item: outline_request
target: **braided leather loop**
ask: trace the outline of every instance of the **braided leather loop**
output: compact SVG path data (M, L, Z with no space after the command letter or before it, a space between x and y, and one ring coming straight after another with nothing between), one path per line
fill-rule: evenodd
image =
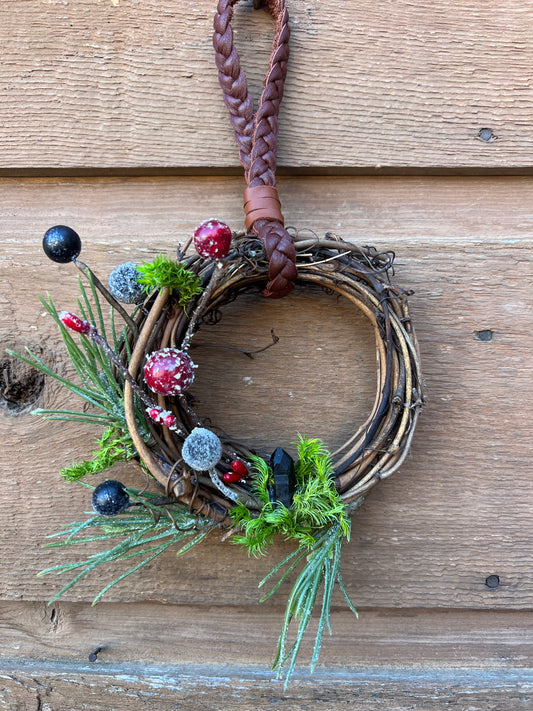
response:
M268 297L279 298L289 293L293 288L297 275L296 264L296 252L290 236L284 227L277 196L275 180L279 108L283 94L289 54L289 19L284 0L265 0L265 5L275 21L275 37L268 71L257 111L254 115L252 98L248 90L246 76L240 66L239 56L234 46L231 24L233 8L239 0L219 0L214 22L213 42L219 79L239 150L240 161L244 168L246 180L249 188L245 195L246 226L253 229L264 245L269 262L269 280L263 294ZM268 200L256 189L267 185L273 190Z

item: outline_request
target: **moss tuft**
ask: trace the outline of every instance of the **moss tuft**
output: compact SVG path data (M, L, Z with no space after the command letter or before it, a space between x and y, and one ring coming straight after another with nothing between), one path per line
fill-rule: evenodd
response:
M146 286L147 291L151 291L155 289L168 288L172 294L176 290L179 294L178 302L183 307L195 296L202 292L202 288L200 280L194 273L183 264L175 261L164 255L157 255L152 262L143 262L138 268L139 275L138 282Z

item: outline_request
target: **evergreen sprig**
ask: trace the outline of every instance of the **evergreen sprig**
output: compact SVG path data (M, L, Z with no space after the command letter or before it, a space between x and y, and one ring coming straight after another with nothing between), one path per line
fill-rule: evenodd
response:
M178 302L183 308L195 296L202 292L202 288L200 280L195 274L182 263L177 262L164 255L157 255L152 262L144 262L137 268L140 275L138 282L145 285L148 291L165 287L169 288L170 292L177 291L179 295Z
M80 479L87 475L100 473L111 467L116 463L122 461L127 461L137 454L129 433L120 432L112 427L105 430L101 438L97 440L98 448L94 450L92 459L74 463L67 467L63 468L60 472L63 477L70 481L75 481Z
M123 433L128 432L125 416L123 395L124 383L121 374L115 370L106 353L92 340L81 334L77 341L62 322L52 298L48 295L47 299L40 297L41 302L58 326L68 355L76 372L78 381L61 375L50 367L30 350L26 348L26 355L8 351L10 355L18 358L47 376L52 378L92 406L90 410L60 409L35 409L32 413L51 420L62 420L96 424ZM97 290L88 276L93 304L80 277L78 281L80 294L78 305L81 316L97 328L104 338L109 341L105 322ZM110 328L113 347L117 353L123 347L129 357L129 347L123 331L117 333L114 310L110 309ZM149 437L141 407L135 399L137 422L143 436ZM129 436L125 435L124 444L130 444L127 440Z
M131 499L137 502L137 506L132 506L119 516L113 518L97 515L85 521L66 525L64 530L50 535L49 538L64 538L64 540L46 545L49 549L117 539L123 539L109 548L93 554L80 561L56 565L41 571L38 576L54 573L60 574L80 571L64 587L51 598L49 604L54 602L85 576L100 566L143 557L141 561L112 580L95 597L92 604L96 604L110 588L141 568L173 545L181 544L176 555L182 555L203 540L212 528L212 522L199 519L185 507L174 503L160 503L162 497L150 492L141 492L134 489L126 489Z
M311 665L312 672L318 660L325 628L331 632L330 611L333 587L338 584L353 612L357 613L343 585L340 569L342 541L350 536L350 522L348 513L335 487L331 456L324 444L318 439L305 439L300 436L297 448L299 457L295 467L297 487L290 510L279 502L271 502L269 498L269 486L272 476L271 469L263 459L254 456L254 493L264 503L259 515L254 515L241 503L232 512L233 520L244 531L231 540L247 547L251 555L262 555L277 533L298 542L297 548L271 571L260 583L260 587L284 570L274 587L261 601L272 596L295 569L302 567L288 598L273 668L281 679L285 674L285 689L289 682L303 638L308 626L321 589L322 601ZM287 652L289 629L292 619L298 620L296 638Z
M314 536L314 544L309 548L301 545L270 571L258 586L261 587L278 573L285 568L284 572L269 593L262 598L261 602L272 596L295 569L303 562L303 566L293 586L287 601L275 658L272 669L277 671L278 678L285 676L285 690L289 683L304 636L310 622L314 608L322 587L322 602L310 668L313 673L318 661L325 628L331 635L330 611L333 590L336 582L344 596L351 611L357 616L357 612L343 584L340 568L342 543L349 535L349 521L347 521L348 533L345 526L338 523L318 532ZM293 619L299 621L295 639L287 651L290 625Z

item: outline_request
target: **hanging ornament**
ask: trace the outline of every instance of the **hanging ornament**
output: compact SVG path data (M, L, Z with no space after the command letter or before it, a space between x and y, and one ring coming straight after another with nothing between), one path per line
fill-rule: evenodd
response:
M59 326L82 386L55 373L34 355L19 356L87 400L94 410L42 411L44 416L103 424L106 429L91 460L62 470L67 480L105 471L117 461L130 461L139 489L110 479L95 487L93 495L94 517L84 524L74 523L63 532L69 545L96 527L102 528L104 538L121 540L115 547L78 564L80 571L53 599L101 563L136 556L135 571L172 545L184 552L214 530L221 530L223 539L245 546L252 555L264 555L277 534L294 541L295 550L260 583L279 577L268 598L290 574L296 577L282 626L275 666L288 683L315 604L320 607L318 589L323 588L312 665L314 669L328 620L332 589L337 585L355 613L341 579L340 566L342 545L350 533L350 518L373 486L396 472L406 458L423 401L418 348L408 308L408 292L392 282L393 254L354 244L330 232L322 236L286 229L276 185L277 122L289 57L289 22L284 0L265 0L264 5L275 21L275 40L257 112L234 44L231 23L236 0L219 0L214 22L214 49L219 78L245 174L244 228L233 232L220 218L204 220L191 237L197 252L186 255L179 248L177 261L163 255L137 267L129 262L113 270L107 290L88 266L78 261L82 241L72 229L58 225L47 232L43 241L44 252L54 261L75 264L89 283L81 286L81 313L59 312L51 299L42 302ZM320 286L335 298L343 297L366 317L374 330L378 373L375 403L369 416L332 455L324 442L295 435L297 459L278 447L270 456L224 435L224 424L201 419L194 409L194 365L188 353L202 322L215 319L222 306L244 293L259 290L267 298L288 298L294 287ZM100 302L102 298L111 305L112 324L107 333ZM297 620L294 644L288 644L290 620ZM104 588L97 599L124 577L123 573ZM72 570L70 563L43 572ZM134 305L128 313L120 302ZM112 527L105 519L114 516Z

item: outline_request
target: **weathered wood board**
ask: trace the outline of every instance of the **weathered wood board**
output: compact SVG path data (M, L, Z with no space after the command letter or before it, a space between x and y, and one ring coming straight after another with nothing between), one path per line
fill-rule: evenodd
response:
M163 667L130 666L127 672L116 667L100 671L87 667L72 669L67 665L37 664L20 666L16 673L0 670L4 691L0 690L0 698L6 711L41 709L45 711L70 711L74 708L95 711L131 711L145 708L172 711L184 709L191 711L253 711L275 707L292 711L333 711L344 706L354 706L363 711L408 711L419 708L429 711L439 711L452 705L472 711L528 710L531 705L531 676L521 670L507 670L502 673L484 673L481 680L476 674L456 670L416 671L369 669L347 677L329 670L325 673L316 672L313 678L297 678L286 693L280 682L265 681L259 674L224 668L183 670Z
M281 108L279 165L304 169L449 169L530 170L533 163L531 67L533 63L533 6L511 0L460 0L378 1L371 3L307 0L291 3L292 56L284 103ZM1 0L0 17L3 39L0 116L4 148L0 156L0 169L24 171L111 169L146 170L237 167L236 154L217 82L211 43L214 0L182 0L173 3L156 0ZM254 12L249 2L237 7L235 26L243 64L255 95L259 93L272 41L271 22L265 12Z
M530 561L532 480L529 475L530 429L512 414L527 410L531 388L531 255L523 225L527 221L529 181L524 179L492 180L456 179L453 191L449 179L294 179L281 182L289 216L303 228L327 229L326 213L333 214L343 235L397 250L397 282L416 290L411 302L424 366L427 402L409 461L397 477L377 488L356 518L345 569L346 584L359 605L522 608L531 605L533 590ZM218 326L201 329L194 355L200 366L196 391L200 411L232 434L268 451L280 443L288 447L298 432L323 437L333 448L349 436L370 409L375 387L373 338L369 328L353 309L331 297L304 290L281 302L267 302L253 295L233 303ZM75 269L50 263L41 253L32 206L49 204L48 223L69 221L77 211L85 244L82 257L104 276L121 260L171 251L207 210L200 199L205 179L92 180L88 195L86 181L3 181L6 209L18 210L16 231L5 244L3 259L3 299L12 312L2 327L4 341L19 346L41 344L52 363L61 363L61 348L54 328L36 300L36 293L50 291L60 307L74 308ZM75 486L64 485L54 470L84 456L95 433L70 424L46 424L29 415L3 416L5 487L15 480L24 508L13 513L11 498L2 500L6 565L1 580L5 597L43 600L54 590L57 580L35 577L35 572L56 560L53 551L36 552L35 544L88 506ZM249 560L243 551L217 543L215 538L177 563L171 551L156 562L153 575L131 577L109 595L112 600L152 599L185 604L199 587L205 603L257 602L256 583L268 571L271 560ZM240 183L236 180L208 182L216 200L215 213L239 219L233 197ZM252 361L214 343L253 348L268 342L273 327L281 342ZM464 231L451 240L442 202L444 194L455 195L455 215L460 214ZM45 407L65 406L69 398L56 384L49 384L42 395ZM488 219L483 197L488 194L513 224L506 226ZM98 577L69 592L69 599L92 599L101 583ZM415 228L397 232L402 214L416 201ZM488 574L499 574L502 583L496 591L484 586ZM381 218L360 220L356 213L370 211L370 202ZM99 204L96 223L86 228L90 206ZM138 205L136 232L130 221L132 204ZM490 342L480 341L479 332L491 330ZM42 460L43 437L51 456ZM315 205L316 223L305 211Z
M66 373L60 338L36 297L49 291L60 308L76 309L76 269L48 262L40 249L41 236L51 224L70 224L83 236L83 259L104 279L116 264L172 253L202 219L216 215L237 229L242 225L242 177L215 74L210 37L214 0L159 2L152 0L2 0L0 14L3 57L0 67L0 470L0 707L12 711L171 709L337 709L345 705L391 711L456 707L473 711L526 710L533 705L533 618L531 433L533 298L533 144L529 130L532 109L533 9L529 3L380 0L370 5L322 0L291 1L292 57L280 123L279 188L287 223L304 233L333 231L348 240L396 251L395 282L415 292L409 301L421 348L426 400L410 456L400 472L376 488L354 518L351 541L344 548L343 579L361 614L358 621L334 598L333 637L326 640L315 677L300 666L287 693L269 671L278 635L285 592L260 606L257 582L291 547L280 542L272 556L257 560L213 537L178 561L171 550L109 592L105 602L91 609L90 602L107 579L90 576L52 607L45 604L65 580L35 575L60 557L41 545L65 522L84 519L89 503L81 487L63 482L58 469L87 455L99 430L42 421L28 413L34 406L61 407L72 401L56 383L33 381L2 349L32 347L49 363ZM372 332L362 316L343 301L311 289L302 289L276 304L248 294L227 307L218 326L201 328L193 354L200 367L194 391L200 412L250 444L268 452L279 444L290 448L297 432L322 437L334 448L365 418L375 393L375 357ZM241 1L235 19L237 41L253 92L258 95L273 36L268 15ZM259 348L269 342L272 327L281 341L250 361L233 347ZM137 476L124 467L114 473L135 486ZM87 655L103 646L94 664ZM312 654L307 640L301 664Z
M161 709L251 709L276 707L303 710L309 707L332 710L357 701L357 708L393 711L416 708L441 709L451 704L472 710L527 709L533 699L533 677L530 667L532 638L530 616L525 613L365 609L355 627L346 612L334 611L332 618L334 638L325 640L321 664L313 677L300 668L287 692L268 670L278 632L281 609L254 611L243 607L160 606L154 619L154 604L105 604L90 609L87 605L59 603L48 609L41 603L1 603L0 608L0 629L12 659L0 659L0 702L5 709L51 708L56 711L78 708L127 710L147 707ZM87 655L101 646L96 662L90 663ZM305 659L311 655L310 644L304 646Z

